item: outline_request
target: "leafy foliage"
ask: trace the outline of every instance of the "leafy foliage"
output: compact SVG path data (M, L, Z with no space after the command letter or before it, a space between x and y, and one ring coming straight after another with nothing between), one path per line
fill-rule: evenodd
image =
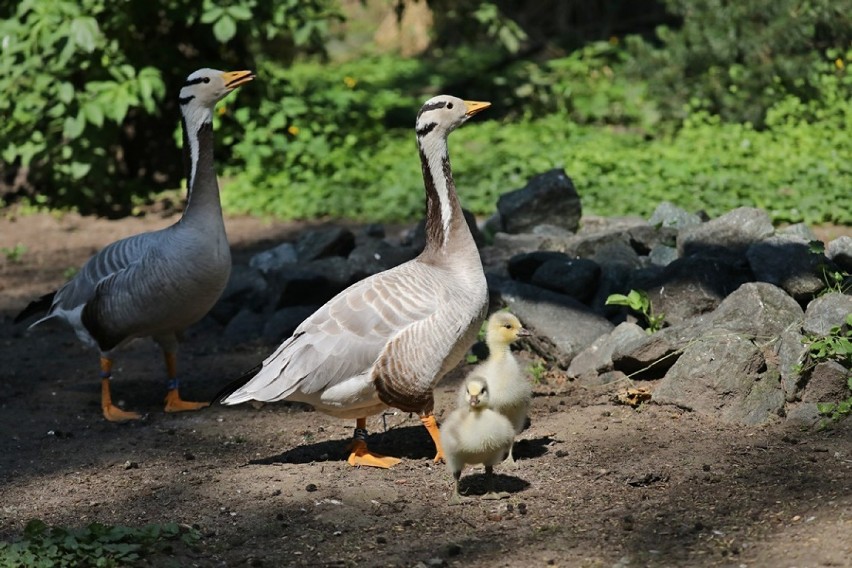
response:
M76 206L103 211L128 208L131 195L171 180L175 185L181 174L177 149L167 143L177 123L175 101L164 99L166 92L176 93L185 76L204 62L229 68L251 66L249 51L264 49L282 57L294 45L305 51L321 50L330 15L329 0L258 2L251 0L234 0L224 7L209 0L202 3L185 0L155 0L128 4L93 0L41 2L37 0L0 3L0 38L4 38L0 59L0 91L16 94L0 99L0 152L3 158L0 173L15 191L37 189L53 205Z
M604 124L624 117L579 110L580 103L536 117L493 118L500 110L491 108L451 135L451 157L463 205L479 215L490 215L500 194L524 185L531 176L555 167L564 167L574 179L587 212L606 215L649 215L661 200L670 200L687 209L718 215L741 205L764 207L776 221L851 223L852 216L846 204L852 165L842 154L852 122L852 111L842 95L850 88L849 74L837 70L832 59L820 64L821 99L806 102L790 94L770 109L766 129L759 131L749 124L728 123L704 111L692 115L678 131L651 139L640 127L629 129ZM330 216L389 221L416 218L423 213L422 181L412 130L415 114L426 95L413 96L405 85L439 80L441 75L426 73L424 63L387 56L322 67L300 64L285 72L271 64L262 70L271 90L287 88L289 95L256 111L240 107L234 115L246 126L245 137L236 144L234 156L246 165L226 170L232 181L222 195L227 210L292 218ZM626 98L621 87L605 81L587 87L600 99L593 108L618 110L618 101ZM558 87L546 87L543 92L556 92Z
M34 519L27 524L22 539L14 543L0 542L0 566L11 568L36 567L60 568L64 567L91 566L106 568L127 566L148 556L153 552L163 549L169 541L180 541L187 545L193 545L200 537L196 531L183 529L175 523L153 524L138 528L93 523L81 529L69 529L62 527L50 527L40 520Z
M667 117L684 119L690 111L701 109L720 116L725 121L749 122L761 126L766 112L782 95L791 94L803 100L816 97L820 87L812 72L827 51L833 60L849 47L850 12L848 3L831 0L752 0L741 2L729 2L725 0L664 0L669 12L682 18L680 27L660 27L657 31L660 47L634 37L628 41L634 54L634 73L647 82L651 94Z
M650 300L646 292L641 290L631 290L627 295L619 294L612 294L607 297L605 305L617 305L626 306L641 315L645 321L647 326L646 330L649 334L661 330L665 322L665 318L664 314L654 314Z

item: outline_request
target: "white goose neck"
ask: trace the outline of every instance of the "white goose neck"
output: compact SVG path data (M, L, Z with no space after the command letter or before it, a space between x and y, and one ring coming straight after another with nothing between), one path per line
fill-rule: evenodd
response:
M427 245L436 248L444 248L447 244L456 211L459 207L449 159L446 133L435 129L419 139L422 166L427 198L427 214L426 223Z

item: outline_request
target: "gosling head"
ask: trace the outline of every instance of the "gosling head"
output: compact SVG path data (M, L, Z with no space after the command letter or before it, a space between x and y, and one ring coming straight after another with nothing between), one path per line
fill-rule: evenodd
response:
M486 339L489 345L500 346L508 346L520 337L532 335L529 331L523 327L521 323L517 317L510 313L501 311L492 315L488 322Z
M440 135L445 136L475 114L491 106L489 102L466 101L449 95L439 95L426 101L417 115L416 128L417 138L421 139L434 133Z
M477 377L475 377L468 380L465 385L466 393L468 404L471 409L480 409L487 406L489 399L486 381Z

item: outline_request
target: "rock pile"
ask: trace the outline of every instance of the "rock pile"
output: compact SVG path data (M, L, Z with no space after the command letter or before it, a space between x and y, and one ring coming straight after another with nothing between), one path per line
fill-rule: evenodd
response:
M538 337L528 346L580 384L601 385L625 379L653 381L653 400L708 414L732 423L759 424L780 416L811 423L817 419L816 402L843 400L851 395L845 383L851 371L835 361L809 362L805 337L826 336L852 312L852 237L839 237L822 248L812 246L816 238L804 224L776 230L764 210L742 207L712 220L663 202L648 219L581 217L580 198L565 171L555 170L534 177L525 188L501 196L496 213L479 231L472 216L467 219L479 244L495 309L507 305ZM381 226L371 225L356 233L337 227L304 232L298 240L255 255L247 266L235 266L227 290L211 314L232 341L260 340L275 344L289 336L301 321L332 296L355 281L413 258L423 247L422 226L396 240L387 238ZM635 312L605 303L610 294L626 294L632 289L646 292L653 312L663 316L664 328L649 334Z

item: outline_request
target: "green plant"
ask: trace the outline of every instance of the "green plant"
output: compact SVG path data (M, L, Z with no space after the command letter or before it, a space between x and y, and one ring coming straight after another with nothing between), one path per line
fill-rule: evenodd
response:
M845 283L849 275L829 264L825 261L825 244L821 241L815 240L809 242L809 251L820 259L818 266L822 274L822 278L826 286L824 293L829 293L833 292L840 293L845 293L849 289L849 285Z
M644 318L647 326L646 330L649 334L658 331L663 327L664 321L664 314L654 314L650 300L646 292L641 290L631 290L627 295L619 294L613 294L609 295L605 303L607 305L617 305L626 306L638 313Z
M14 263L16 264L21 262L24 254L28 251L27 247L21 243L17 243L14 247L0 247L0 253L2 253L10 263Z
M236 0L225 2L178 0L154 0L127 4L94 0L57 0L49 2L25 0L0 3L0 37L4 41L0 56L0 90L16 96L0 98L0 176L15 183L13 189L28 197L32 187L53 206L76 206L85 212L97 211L103 213L127 211L132 195L146 195L151 190L177 186L182 174L180 157L174 145L165 144L178 123L175 99L186 76L202 62L226 69L252 67L257 56L289 61L299 52L322 53L329 22L337 16L333 0L278 0L267 2ZM234 129L233 121L224 120L223 132Z
M153 524L140 528L94 523L79 529L70 529L62 527L50 527L40 520L33 519L25 527L22 539L16 542L0 542L0 566L19 567L41 566L55 568L86 566L109 568L129 565L163 549L168 541L179 541L191 547L200 538L196 530L181 527L175 523Z
M821 403L817 403L817 408L820 415L825 416L826 420L819 425L825 428L829 423L838 421L843 418L852 415L852 395L850 397L837 403L831 402ZM847 380L847 387L852 392L852 375Z
M825 336L807 336L802 340L808 347L807 357L811 363L817 363L828 360L835 360L847 368L852 367L852 313L846 316L844 324L831 327L829 333Z
M702 109L731 122L748 122L762 127L768 109L787 93L803 100L818 99L820 87L812 72L827 50L848 50L849 10L833 0L753 0L741 2L722 0L665 0L667 11L677 17L679 26L662 26L657 29L655 41L627 38L634 57L631 61L632 74L648 81L649 93L659 104L665 117L683 119L692 111Z
M528 370L533 378L533 383L537 385L542 384L546 370L547 370L545 365L543 361L539 359L533 364L529 365Z

